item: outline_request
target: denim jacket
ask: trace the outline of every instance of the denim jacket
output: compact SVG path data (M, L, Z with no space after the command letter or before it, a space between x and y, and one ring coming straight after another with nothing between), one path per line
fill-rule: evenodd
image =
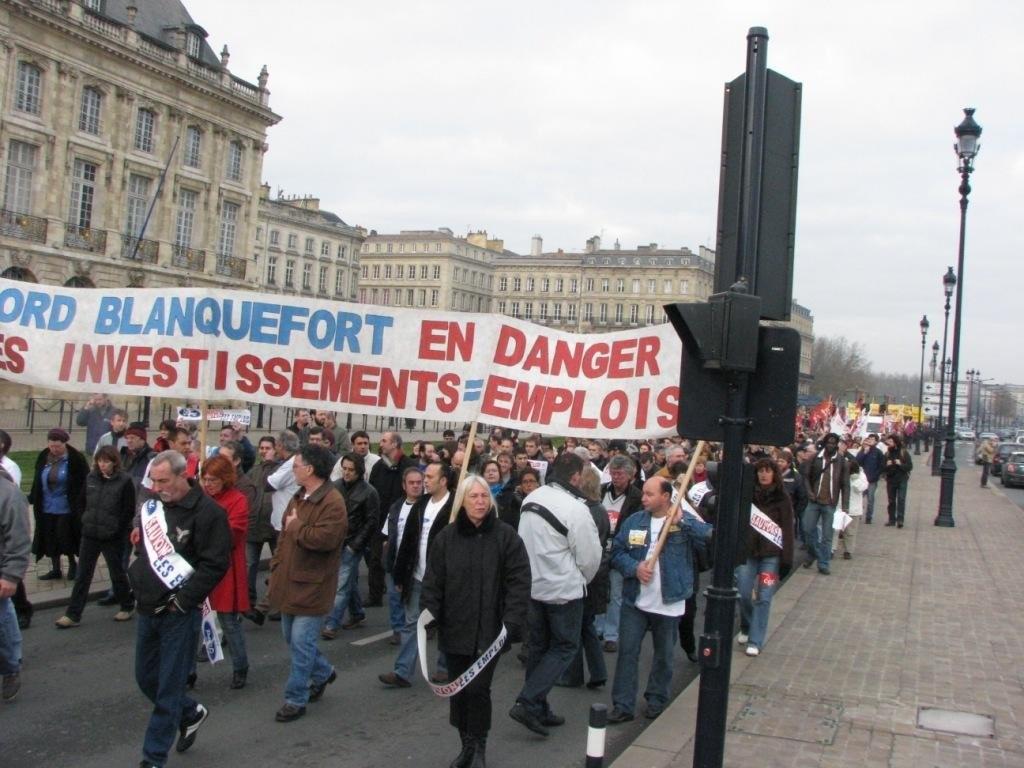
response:
M687 599L693 593L693 573L692 552L693 546L704 547L713 530L712 525L694 519L684 514L683 519L670 530L659 558L662 594L665 604ZM639 595L640 583L636 575L637 566L646 559L651 542L650 530L651 514L644 510L632 515L619 525L612 544L612 566L623 574L623 602L633 607ZM643 543L630 544L630 531L643 531Z

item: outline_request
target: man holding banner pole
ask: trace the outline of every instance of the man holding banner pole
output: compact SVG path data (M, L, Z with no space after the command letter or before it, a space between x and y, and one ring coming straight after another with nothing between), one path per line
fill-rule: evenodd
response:
M163 766L178 730L177 751L183 752L192 746L199 729L209 714L206 708L186 695L186 680L195 652L200 611L212 589L219 583L229 567L232 543L225 511L185 477L186 460L178 451L168 450L155 456L148 473L155 497L142 504L139 527L131 533L137 555L128 572L136 598L138 614L135 668L137 684L154 706L144 739L142 766Z

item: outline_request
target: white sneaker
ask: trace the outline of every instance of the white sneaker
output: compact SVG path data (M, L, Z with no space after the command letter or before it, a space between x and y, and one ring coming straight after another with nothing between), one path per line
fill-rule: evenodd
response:
M744 645L748 642L749 638L748 634L741 632L737 636L737 640L738 644Z
M756 647L751 645L746 648L746 655L751 657L755 657L759 655L759 649Z

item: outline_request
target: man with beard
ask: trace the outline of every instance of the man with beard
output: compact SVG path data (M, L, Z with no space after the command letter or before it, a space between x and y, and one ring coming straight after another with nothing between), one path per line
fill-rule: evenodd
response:
M819 452L801 465L800 470L808 485L810 500L803 513L802 525L808 550L808 560L803 564L806 569L817 561L819 573L829 575L832 551L833 521L836 507L841 504L842 511L848 511L850 490L849 465L838 453L840 438L836 433L829 433L821 440Z

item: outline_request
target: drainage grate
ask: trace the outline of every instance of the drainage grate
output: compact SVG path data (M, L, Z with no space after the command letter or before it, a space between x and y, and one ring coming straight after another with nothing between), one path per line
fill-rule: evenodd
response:
M807 700L786 696L772 696L754 695L748 697L744 705L734 718L729 727L730 731L765 736L782 737L813 744L833 745L843 709L842 701L814 699Z
M919 709L917 723L919 728L970 736L995 738L994 720L991 716L965 712L923 707Z

